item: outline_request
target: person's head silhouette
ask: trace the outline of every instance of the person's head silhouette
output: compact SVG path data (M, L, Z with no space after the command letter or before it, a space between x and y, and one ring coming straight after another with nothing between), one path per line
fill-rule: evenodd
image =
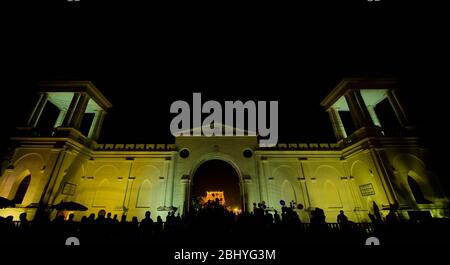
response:
M21 213L19 217L20 221L24 222L27 221L26 216L27 218L27 213Z
M103 209L101 209L98 213L98 218L104 218L106 214L106 211Z

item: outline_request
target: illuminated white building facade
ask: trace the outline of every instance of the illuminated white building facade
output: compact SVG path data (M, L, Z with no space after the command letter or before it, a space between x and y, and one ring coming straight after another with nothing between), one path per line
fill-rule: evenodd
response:
M368 212L374 212L374 202L385 215L388 205L398 201L401 215L408 219L408 211L429 211L433 217L448 216L448 199L440 188L437 177L427 169L428 151L420 147L398 94L396 81L389 79L364 80L360 79L345 79L320 103L329 114L337 140L337 143L279 143L275 148L259 148L256 136L187 137L176 137L174 144L106 144L97 142L105 115L111 105L92 83L83 81L42 83L40 97L27 122L10 141L14 147L8 160L3 162L0 180L0 196L16 201L16 208L0 209L0 216L13 215L16 220L21 212L27 212L31 218L39 207L47 208L62 201L74 201L89 207L87 212L75 212L78 221L85 214L96 213L101 209L120 216L126 213L128 221L134 216L141 218L148 209L155 216L160 215L164 218L171 207L176 207L182 213L188 210L196 169L202 164L215 159L222 160L233 166L238 175L243 207L250 211L254 202L264 201L269 208L280 209L279 200L301 204L303 208L297 210L303 222L309 222L309 212L316 207L323 208L329 222L335 222L339 211L343 210L350 220L357 222L368 222ZM384 101L388 101L401 127L395 135L384 129L377 116L376 105ZM59 110L60 115L56 119L53 130L46 134L37 134L35 129L46 105L51 104ZM350 134L341 118L343 113L349 113L355 130ZM82 129L88 116L90 127Z

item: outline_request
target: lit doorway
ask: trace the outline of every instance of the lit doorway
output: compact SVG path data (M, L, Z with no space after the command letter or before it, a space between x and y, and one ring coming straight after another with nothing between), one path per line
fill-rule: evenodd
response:
M215 200L216 198L228 209L236 212L242 210L243 210L242 192L241 188L239 175L235 168L230 164L222 160L214 159L216 160L210 160L203 163L198 167L194 173L193 178L190 206L190 210L197 209L203 205L209 200Z

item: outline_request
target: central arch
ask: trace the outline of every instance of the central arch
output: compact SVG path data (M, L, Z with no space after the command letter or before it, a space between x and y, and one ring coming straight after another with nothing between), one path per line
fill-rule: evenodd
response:
M201 197L206 196L206 191L224 191L225 206L234 209L244 209L243 193L240 174L237 168L231 162L218 158L214 158L202 162L195 168L192 175L191 190L190 198L191 198L189 209L193 206L192 204L194 200L198 200Z

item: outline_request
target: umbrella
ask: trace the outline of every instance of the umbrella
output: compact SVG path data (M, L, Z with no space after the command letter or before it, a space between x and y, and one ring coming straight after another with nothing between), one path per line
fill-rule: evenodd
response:
M9 207L15 207L15 203L12 201L6 198L2 197L0 197L0 209L6 208Z
M67 210L70 211L85 211L89 209L85 206L81 204L74 202L71 201L67 202L62 202L51 207L59 211Z
M156 209L159 211L171 211L175 212L177 211L177 207L171 206L160 206Z

